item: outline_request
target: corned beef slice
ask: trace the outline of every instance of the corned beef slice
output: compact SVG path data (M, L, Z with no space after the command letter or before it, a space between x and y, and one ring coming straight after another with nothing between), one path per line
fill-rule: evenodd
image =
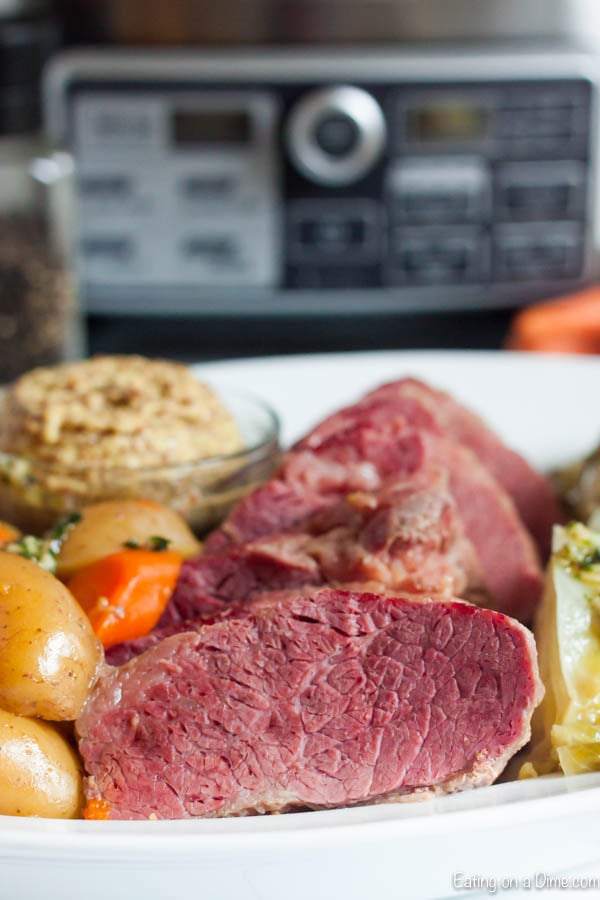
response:
M167 636L186 630L196 631L219 618L244 615L244 611L262 593L287 588L323 585L362 583L397 591L404 590L451 595L465 593L480 596L484 592L483 580L473 547L465 536L455 505L445 486L447 478L440 472L437 479L420 487L417 479L379 493L356 493L311 516L303 525L303 531L272 535L219 554L204 555L184 563L175 592L156 630L148 636L110 648L107 653L108 663L121 665Z
M204 548L207 553L227 551L238 545L262 536L288 530L331 502L330 497L307 491L300 485L286 482L280 478L275 478L254 490L238 503L220 528L207 537Z
M215 615L196 616L192 619L186 620L179 619L168 624L162 624L145 636L120 643L107 648L105 652L105 658L107 663L113 666L120 666L159 643L166 638L184 632L198 632L206 626L231 618L244 618L251 610L253 605L249 604L244 608L230 607Z
M105 658L110 665L117 666L122 665L163 640L167 637L186 631L198 631L208 623L199 618L185 623L179 622L157 628L145 636L120 643L106 649Z
M529 736L530 715L541 697L532 636L521 625L501 614L455 600L409 596L394 598L324 589L311 596L289 594L271 604L264 602L246 618L210 625L197 634L182 634L166 639L122 668L105 670L76 725L80 749L86 767L86 796L107 801L111 819L132 819L235 815L300 808L321 808L453 791L491 783Z
M205 552L218 552L260 537L293 529L314 513L350 492L378 490L385 479L390 478L392 486L401 480L408 480L418 471L423 458L422 444L417 431L407 429L403 418L379 428L361 425L353 427L338 435L334 434L320 446L317 452L307 451L292 452L287 455L277 477L254 491L237 505L223 525L209 536L205 544Z
M519 517L510 498L469 449L436 433L407 426L404 419L400 418L374 428L370 425L351 425L345 430L329 430L314 449L290 453L283 466L278 485L286 484L293 494L301 495L307 490L310 498L320 498L319 503L310 501L305 508L323 508L340 495L363 490L377 490L383 494L404 479L406 483L416 480L422 484L437 477L440 470L448 471L449 488L463 523L465 533L475 550L492 607L528 622L541 594L542 574L534 546ZM274 492L272 484L260 488L241 503L230 518L206 545L208 552L271 533L268 529L276 528L276 519L271 501ZM288 515L277 532L303 529L303 522ZM285 489L281 486L276 489L279 498ZM298 504L293 504L294 512L301 508ZM248 523L249 535L243 528Z
M383 491L387 480L399 469L406 478L418 478L425 481L441 469L448 471L450 490L463 523L465 533L472 543L480 563L485 586L490 594L490 606L528 622L541 594L543 577L535 547L520 519L511 499L468 448L437 433L407 426L402 418L397 418L373 430L371 425L350 425L346 431L337 430L324 437L313 451L315 455L345 465L349 473L364 472L369 467L368 479L379 482ZM297 466L292 453L288 467Z
M543 576L536 549L530 536L523 526L511 499L468 449L450 440L423 433L431 460L447 466L450 489L460 515L466 535L471 541L480 563L484 584L490 596L489 606L523 621L529 622L540 598L543 586Z
M184 563L174 594L161 621L161 626L216 613L231 605L241 608L265 591L316 585L376 584L385 589L453 595L483 591L483 579L473 546L465 536L454 502L445 487L446 476L440 472L429 484L414 480L377 493L355 493L317 513L303 523L302 531L277 534L249 542L224 553L204 555Z
M369 393L357 403L341 410L326 419L297 444L298 449L314 449L333 434L352 425L362 424L377 427L402 416L410 425L450 437L470 449L512 498L523 521L534 537L544 559L549 554L552 525L563 518L557 500L547 480L537 472L518 454L507 447L481 419L444 392L433 389L417 379L406 378L382 386Z

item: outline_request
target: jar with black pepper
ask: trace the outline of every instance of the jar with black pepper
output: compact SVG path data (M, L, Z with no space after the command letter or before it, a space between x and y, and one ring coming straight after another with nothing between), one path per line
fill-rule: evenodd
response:
M67 154L49 152L40 139L39 82L42 65L59 41L56 24L37 2L33 8L11 9L11 15L3 17L0 5L0 169L0 383L8 383L26 370L80 356L83 350L82 333L75 279L70 266L70 236L72 232L73 163Z

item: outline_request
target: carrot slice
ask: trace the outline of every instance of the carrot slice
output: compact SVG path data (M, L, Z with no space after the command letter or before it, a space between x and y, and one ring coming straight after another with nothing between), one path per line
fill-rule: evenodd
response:
M11 524L4 521L0 521L0 546L12 541L17 540L21 535L19 530Z
M65 583L89 617L94 631L106 648L123 641L134 639L148 634L157 623L165 608L174 589L183 559L181 555L174 551L153 552L141 549L128 549L107 556L79 570Z
M106 801L98 799L92 799L87 802L83 811L83 818L87 820L108 820L110 813L110 804Z
M514 320L506 343L508 348L516 350L579 353L600 353L600 288L593 287L588 289L528 308L517 314Z

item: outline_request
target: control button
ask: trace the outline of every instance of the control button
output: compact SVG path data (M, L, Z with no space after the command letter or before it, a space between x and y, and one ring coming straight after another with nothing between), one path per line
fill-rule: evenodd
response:
M519 160L548 159L560 159L565 157L582 156L586 153L587 138L585 135L573 135L564 137L542 138L506 138L500 144L500 154L503 158Z
M503 226L497 230L494 243L494 266L497 276L504 280L539 280L561 277L576 277L580 275L583 261L583 249L580 228L569 223L564 223L560 227L541 223L534 226L517 227Z
M286 135L288 150L292 162L303 175L314 182L332 187L350 184L359 180L375 165L383 150L386 138L386 124L382 110L373 96L364 90L349 85L315 90L302 97L292 110L287 124Z
M507 163L500 167L497 174L496 190L499 212L503 219L538 221L548 217L561 220L580 217L583 213L585 205L585 169L582 163L575 161L539 162Z
M203 235L201 236L191 236L185 239L182 246L184 256L190 259L199 259L217 264L231 264L236 261L238 254L238 249L234 240L228 236L213 235Z
M131 239L123 237L97 236L84 238L81 242L81 250L84 256L89 260L103 260L120 263L127 263L133 258L134 252L134 247Z
M309 219L299 224L298 237L302 245L316 248L319 253L323 252L327 254L343 252L355 246L362 246L365 241L365 235L366 229L364 221L357 219L343 219L322 221Z
M489 168L481 159L458 159L451 157L421 158L416 157L401 160L390 167L386 181L386 192L392 214L397 221L409 224L425 224L477 222L486 220L489 216L491 187L491 178Z
M93 175L81 176L79 180L79 189L82 195L89 199L108 200L120 200L130 196L133 188L132 179L125 175L109 174L111 175Z
M382 212L377 202L364 200L327 202L306 200L297 202L291 206L288 218L288 255L292 261L322 261L331 264L343 264L372 261L380 257L382 250L383 231L382 222Z
M473 218L469 209L469 199L466 194L450 191L436 191L431 190L422 193L412 192L406 192L398 197L393 210L401 221L413 223L433 223L441 221L456 221L461 222Z
M463 233L452 234L434 229L416 229L408 231L397 227L392 233L390 279L395 282L418 284L461 283L485 280L489 274L489 255L487 239L478 231L467 231Z
M555 138L568 137L574 133L574 119L573 110L569 108L534 108L519 110L502 110L497 113L497 129L500 137L532 137Z
M107 109L96 111L95 115L90 118L90 129L93 137L99 142L132 143L138 144L147 141L152 133L152 120L143 112L132 110Z
M113 152L125 152L129 158L133 152L145 152L155 150L159 147L161 124L161 105L154 99L121 97L116 95L97 97L83 92L74 103L74 130L76 144L86 148L106 149L110 147Z
M558 219L568 217L570 204L569 198L570 192L569 186L557 184L553 185L510 184L504 186L502 190L503 207L515 218L527 218L537 220L541 215L552 216Z
M534 87L520 84L509 87L503 92L503 98L508 106L519 108L564 107L584 105L588 102L590 94L590 82L583 80L574 81L569 80L551 85L544 86L538 85Z
M198 201L224 197L232 194L237 186L237 180L230 175L197 175L187 176L181 179L179 183L179 191L187 200Z
M557 105L548 105L541 103L539 96L520 103L515 99L511 99L509 107L498 110L496 114L496 133L502 144L502 155L514 158L535 158L541 155L559 157L565 154L572 155L584 151L589 129L590 116L588 103L582 106L575 105L566 98L557 98Z
M324 152L333 157L343 157L353 150L360 136L359 128L354 120L350 116L339 113L332 113L323 117L315 126L315 140L317 144Z

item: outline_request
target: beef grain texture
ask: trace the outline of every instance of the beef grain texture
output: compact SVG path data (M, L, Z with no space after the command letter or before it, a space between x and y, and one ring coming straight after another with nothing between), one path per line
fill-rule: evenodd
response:
M543 692L538 676L533 638L521 625L499 613L454 600L409 596L392 597L325 589L312 594L285 593L274 603L262 600L247 618L212 624L199 633L171 636L121 668L105 670L77 724L78 743L88 774L85 794L108 802L112 819L176 818L237 815L303 808L323 808L449 792L491 783L529 736L531 715Z
M204 550L212 555L268 535L303 529L303 521L293 517L304 515L308 507L316 507L316 497L320 498L322 510L341 496L358 491L386 494L392 484L395 491L400 483L434 483L440 470L447 472L449 491L456 505L466 536L473 546L483 578L483 585L489 595L489 606L526 622L530 621L542 593L543 576L535 546L510 497L470 449L435 432L409 426L401 416L393 421L354 424L322 435L314 449L289 453L276 480L260 487L241 501L221 527L208 538ZM306 492L306 507L295 501Z
M342 499L307 519L298 531L278 534L246 543L226 552L205 554L184 562L177 585L159 624L160 628L202 616L219 615L229 607L242 608L262 593L308 586L337 586L353 584L378 584L381 589L399 592L431 593L463 596L467 588L481 596L484 589L484 581L473 545L465 536L455 505L446 487L446 478L441 475L430 483L389 485L380 493L357 493Z
M548 480L532 468L522 456L506 446L494 432L476 415L445 392L434 389L416 378L405 378L384 385L368 393L356 403L342 409L325 419L297 444L298 449L315 449L332 435L360 424L380 428L391 421L400 417L414 427L450 438L470 450L511 497L524 523L535 539L543 560L549 555L553 524L562 520L562 512Z

